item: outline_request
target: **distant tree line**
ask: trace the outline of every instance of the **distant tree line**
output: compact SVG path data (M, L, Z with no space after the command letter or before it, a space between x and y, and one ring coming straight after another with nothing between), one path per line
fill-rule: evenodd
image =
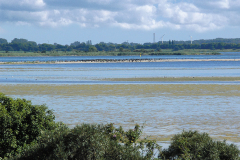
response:
M0 38L0 51L7 51L5 52L14 51L35 52L58 51L83 51L87 52L106 51L121 51L119 52L128 51L136 51L134 52L141 51L141 53L143 49L150 49L158 51L162 49L171 49L175 51L186 49L212 49L210 50L219 49L240 49L240 39L225 39L205 40L201 40L193 41L192 44L187 41L175 41L171 40L162 42L154 43L146 43L142 44L125 42L121 44L100 42L99 44L92 45L91 41L83 42L81 43L77 41L68 45L64 45L53 43L55 44L46 44L48 43L38 44L33 41L29 41L25 39L20 39L14 38L9 44L6 39Z

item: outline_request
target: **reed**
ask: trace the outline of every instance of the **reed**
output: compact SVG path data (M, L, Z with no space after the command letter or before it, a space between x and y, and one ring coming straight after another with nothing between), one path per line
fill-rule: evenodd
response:
M188 49L176 51L174 51L170 49L163 49L160 51L155 51L151 50L143 52L139 51L140 52L135 52L125 51L127 52L111 51L108 52L104 51L93 52L77 51L57 51L37 52L30 52L16 51L12 51L6 52L0 51L0 57L25 57L48 56L121 56L140 55L216 55L221 54L218 52L239 52L240 50L214 50L194 49Z

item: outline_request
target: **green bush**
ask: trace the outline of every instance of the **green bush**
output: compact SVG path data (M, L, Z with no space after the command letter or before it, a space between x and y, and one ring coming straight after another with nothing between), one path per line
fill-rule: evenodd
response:
M16 154L21 153L22 149L28 145L36 142L36 138L41 135L42 131L49 130L55 129L56 125L54 121L55 118L52 111L47 109L46 105L37 106L39 105L32 105L31 102L24 99L13 99L4 95L4 94L0 93L0 122L1 126L0 133L0 157L8 157Z
M154 157L156 149L160 150L160 146L157 145L155 141L138 140L142 132L142 128L137 124L133 130L132 129L125 132L122 127L116 128L112 124L102 125L97 125L83 124L72 129L70 129L65 125L61 123L55 123L53 112L44 105L32 105L31 102L24 99L13 99L1 93L0 96L0 121L1 125L0 136L1 140L0 143L0 159L20 159L24 160L41 159L50 159L48 160L57 159L145 159Z
M131 135L137 135L137 139L140 130L138 125L136 125L135 129L127 131L128 132L123 131L121 127L117 128L114 127L113 124L103 125L97 125L84 124L75 127L71 130L64 126L59 127L54 131L44 133L39 140L39 143L26 150L22 154L15 157L13 159L23 160L42 159L47 160L70 159L68 160L77 159L89 159L93 160L98 159L149 159L154 157L154 149L161 149L154 141L147 141L143 140L138 143L134 142L129 143L130 139L135 136L128 137L129 133L135 132L136 134Z
M67 159L71 160L76 159L90 160L103 159L130 159L128 160L154 159L156 154L159 153L158 158L161 159L191 159L200 160L204 159L215 160L238 160L240 152L236 146L232 144L228 144L224 141L215 141L206 133L199 133L196 131L184 131L180 134L174 136L168 149L161 151L161 147L155 141L144 139L139 141L143 128L136 124L135 128L124 131L122 127L115 128L113 124L102 125L92 124L83 124L72 129L61 123L55 123L52 111L47 109L46 105L32 105L31 102L24 99L12 99L0 93L0 121L1 125L0 134L0 159L35 160L50 160Z
M159 158L166 159L184 159L205 160L238 160L239 158L239 152L238 147L232 144L227 144L224 140L223 142L219 141L215 141L206 133L199 133L196 131L184 131L180 134L175 135L172 139L172 141L168 149L164 149L159 155Z

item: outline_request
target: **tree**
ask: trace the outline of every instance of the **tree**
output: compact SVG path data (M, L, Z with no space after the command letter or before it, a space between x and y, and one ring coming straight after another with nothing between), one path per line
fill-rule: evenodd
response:
M109 48L109 51L115 51L115 45L111 44L110 44L108 48Z
M204 159L225 160L238 160L240 151L239 150L236 145L231 144L227 144L224 140L223 142L219 141L215 141L206 133L200 133L196 131L184 131L180 134L175 135L172 139L172 141L168 149L164 149L161 154L160 152L159 158L166 159L189 159L200 160Z
M98 51L96 47L91 45L90 44L88 51L91 52L97 52Z
M121 52L123 52L123 47L120 47L119 50Z
M173 51L177 51L180 50L179 46L175 46L173 49Z
M101 51L105 50L105 49L102 43L98 43L100 44L96 44L95 46L97 49L97 50Z
M138 140L142 132L142 127L136 125L134 129L135 130L131 129L127 131L124 131L121 126L119 128L115 128L112 124L102 125L98 125L82 124L79 126L77 126L70 130L66 126L62 126L53 131L49 132L45 132L41 137L41 143L37 144L25 151L21 155L17 155L14 159L23 160L43 160L57 160L61 159L70 160L78 159L85 160L99 160L97 159L104 160L113 159L117 160L123 159L132 160L140 160L153 159L157 151L160 152L160 147L155 141L144 139L146 140Z
M75 42L70 44L70 46L74 46L75 47L81 44L79 43L81 42L76 41Z
M40 136L43 131L55 129L57 125L54 121L55 118L52 111L48 109L45 105L32 105L31 102L24 99L13 99L4 95L4 94L0 93L0 122L1 126L0 133L0 157L5 158L3 157L8 157L22 152L23 148L27 146L36 142L36 138Z
M0 38L0 44L8 44L8 43L6 39Z
M13 43L28 43L28 40L26 39L21 39L15 38L10 42Z
M83 51L87 51L88 47L87 49L88 46L83 42L82 43L75 47L75 49Z
M10 46L6 46L5 50L8 51L14 51L14 49Z

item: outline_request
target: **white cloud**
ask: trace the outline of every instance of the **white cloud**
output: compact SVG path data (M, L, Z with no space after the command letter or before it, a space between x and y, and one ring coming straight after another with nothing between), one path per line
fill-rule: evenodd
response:
M228 23L228 20L225 15L208 12L204 12L199 8L196 6L192 4L187 4L186 2L184 3L175 4L171 3L163 3L158 5L159 12L162 16L168 18L171 23L180 25L181 28L186 28L194 30L201 32L209 30L219 29Z
M240 0L231 0L229 4L231 8L235 8L239 9L240 5Z
M236 26L240 25L239 12L240 0L211 0L205 1L199 0L187 1L157 0L90 0L12 0L0 0L0 18L1 22L12 22L21 25L35 25L55 27L74 24L78 24L82 27L100 27L113 26L128 29L139 29L148 30L160 28L184 29L189 29L201 32L218 29L232 25Z
M0 4L1 10L39 10L41 9L46 5L43 0L0 0Z
M139 25L135 24L123 23L119 23L117 22L112 25L127 29L142 29L149 30L153 29L160 28L168 26L170 26L170 24L168 23L160 22L156 22L154 21L150 24L152 25L147 24L143 24Z
M112 2L115 2L112 0L87 0L88 2L93 3L103 4L106 5Z
M231 8L230 7L230 1L228 0L211 0L207 2L208 5L214 8L227 9Z
M32 6L36 8L37 7L41 7L45 6L45 4L43 0L23 0L21 1L22 0L19 1L20 5L24 6L22 5L25 5Z

